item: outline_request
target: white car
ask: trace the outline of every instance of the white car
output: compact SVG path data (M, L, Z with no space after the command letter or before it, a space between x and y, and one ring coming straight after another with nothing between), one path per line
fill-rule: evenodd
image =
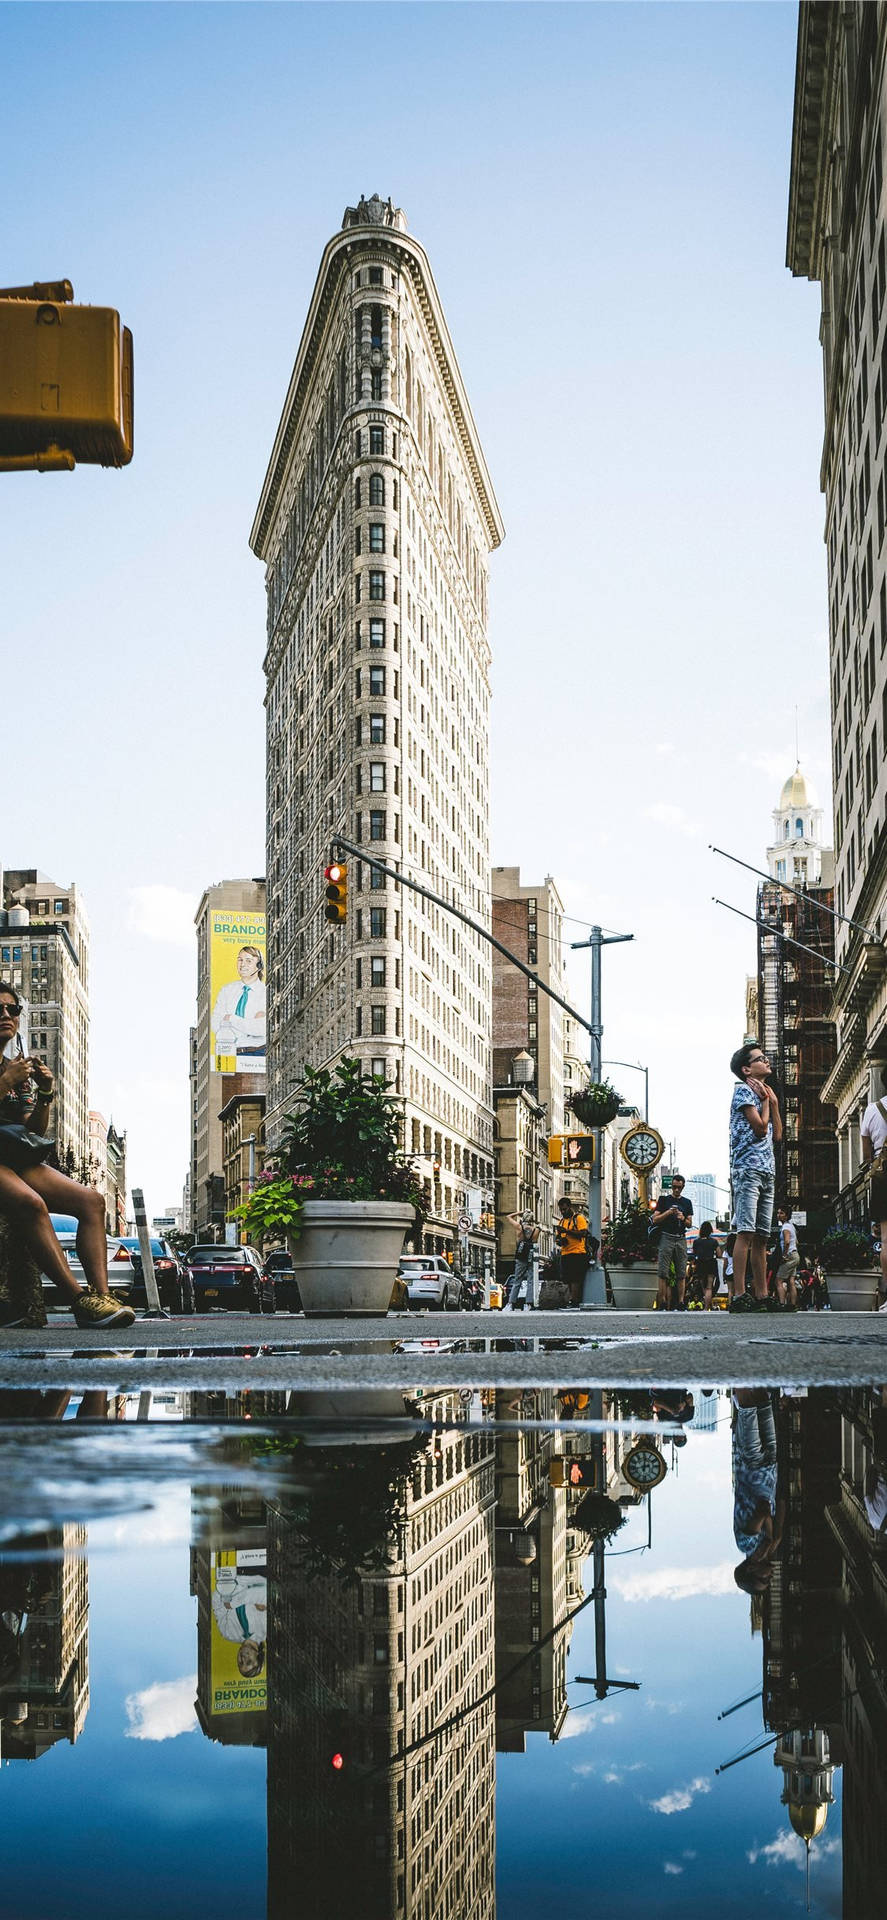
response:
M402 1255L398 1265L398 1277L406 1283L409 1305L439 1309L459 1309L462 1304L462 1281L442 1255Z

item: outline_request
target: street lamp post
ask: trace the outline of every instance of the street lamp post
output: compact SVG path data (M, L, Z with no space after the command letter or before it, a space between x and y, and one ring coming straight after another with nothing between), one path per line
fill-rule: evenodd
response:
M648 1086L649 1072L648 1068L640 1063L631 1063L614 1060L606 1060L601 1064L625 1068L643 1073L645 1080L645 1099L644 1116L645 1122L649 1122L649 1095Z
M605 935L599 925L593 925L588 941L570 943L573 950L591 949L591 1007L589 1053L589 1070L591 1083L597 1083L601 1080L602 1060L601 953L604 945L633 941L634 935ZM594 1162L589 1171L589 1233L600 1245L602 1208L601 1128L597 1127L593 1129L594 1143Z

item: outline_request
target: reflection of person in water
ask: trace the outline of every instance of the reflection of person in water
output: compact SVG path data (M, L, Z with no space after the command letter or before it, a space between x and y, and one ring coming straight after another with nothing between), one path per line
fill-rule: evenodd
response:
M246 1574L234 1568L221 1567L217 1569L212 1601L213 1616L220 1635L226 1640L237 1643L237 1666L242 1676L248 1678L257 1676L264 1666L267 1616L267 1584L265 1575Z
M215 1040L215 1052L222 1055L234 1053L248 1062L252 1056L257 1067L259 1057L264 1057L266 1042L266 987L264 983L264 963L260 948L246 944L239 951L237 959L238 980L226 984L220 988L213 1008L211 1024Z
M777 1493L777 1451L773 1399L767 1389L735 1389L732 1395L733 1421L734 1538L744 1559L734 1571L735 1584L748 1594L762 1593L770 1586L774 1556L781 1542L785 1503Z

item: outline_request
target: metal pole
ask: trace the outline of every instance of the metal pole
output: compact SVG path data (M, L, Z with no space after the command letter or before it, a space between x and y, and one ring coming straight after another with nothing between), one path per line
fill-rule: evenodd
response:
M589 940L571 943L573 950L591 948L591 1017L587 1027L590 1036L589 1049L589 1070L592 1083L600 1082L602 1070L602 1031L601 952L603 945L633 941L634 935L604 935L599 925L593 925ZM602 1211L601 1127L593 1128L594 1162L589 1175L588 1217L590 1234L600 1242ZM583 1305L606 1305L606 1300L603 1270L598 1262L588 1270L583 1291Z
M248 1193L252 1194L255 1184L256 1162L256 1135L254 1131L248 1138Z
M631 1063L618 1060L604 1060L602 1064L618 1066L643 1073L645 1080L645 1107L644 1116L645 1122L649 1122L649 1096L648 1092L649 1080L649 1069L640 1063Z
M147 1300L146 1318L170 1317L161 1306L155 1274L146 1214L143 1190L133 1188L132 1193L133 1206Z

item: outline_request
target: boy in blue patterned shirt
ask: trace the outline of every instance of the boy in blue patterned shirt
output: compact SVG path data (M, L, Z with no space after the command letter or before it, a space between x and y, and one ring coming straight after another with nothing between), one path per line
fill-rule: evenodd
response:
M766 1251L772 1224L775 1182L774 1142L782 1138L782 1122L776 1095L767 1084L771 1064L756 1042L748 1042L731 1057L730 1067L736 1079L730 1110L730 1173L736 1231L733 1260L734 1282L730 1311L767 1310ZM745 1293L746 1268L751 1272L751 1295Z

